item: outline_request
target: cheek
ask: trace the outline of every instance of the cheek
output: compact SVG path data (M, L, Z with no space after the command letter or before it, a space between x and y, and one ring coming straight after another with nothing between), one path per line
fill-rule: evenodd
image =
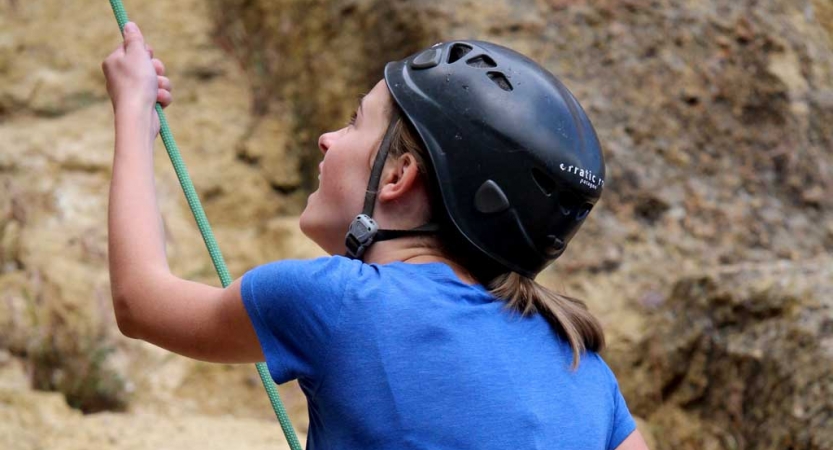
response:
M332 166L330 167L325 167L325 173L321 175L318 190L311 199L317 203L325 206L330 209L337 209L345 206L345 202L350 198L350 188L345 179L344 174L340 173Z
M320 200L328 203L330 207L343 211L348 217L352 217L361 212L369 175L369 170L365 171L357 157L351 154L335 154L325 162L323 173L320 180L319 187Z
M328 154L323 166L318 189L309 196L306 207L301 216L301 227L305 234L316 233L340 233L345 232L350 222L362 209L367 180L362 179L362 174L356 172L356 168L348 165L353 162L336 154Z

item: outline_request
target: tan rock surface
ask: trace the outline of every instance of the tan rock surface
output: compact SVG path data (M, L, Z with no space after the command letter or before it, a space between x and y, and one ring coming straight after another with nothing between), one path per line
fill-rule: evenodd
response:
M424 0L407 2L286 0L281 2L214 0L226 12L219 21L221 38L246 62L261 92L281 95L298 117L307 117L310 105L320 113L302 124L296 141L311 143L312 129L335 125L348 115L350 99L378 81L383 63L440 40L471 37L495 41L525 52L557 74L578 97L594 122L605 150L608 167L606 192L599 206L563 258L539 278L586 300L605 325L610 345L607 355L637 413L650 417L646 432L656 428L657 448L776 448L772 442L827 449L827 439L817 419L792 420L770 403L751 400L736 421L709 419L727 405L709 402L709 408L693 408L678 400L655 395L662 384L641 366L656 357L645 348L646 342L676 342L673 329L660 327L672 303L681 315L689 306L676 299L671 286L714 270L773 264L781 268L750 279L716 281L741 300L756 283L811 278L824 287L833 285L829 276L811 277L798 262L810 260L826 265L833 246L833 128L829 125L833 116L833 7L826 1L767 0L763 2L701 1L543 1L489 2ZM708 386L717 398L739 382L729 375L740 358L731 348L708 368L722 377ZM800 327L800 317L784 313L760 326L774 337L767 345L788 347L792 335L773 332L781 327ZM763 365L772 372L762 378L766 384L789 364L783 351ZM816 369L803 365L789 386L801 392ZM767 423L781 419L788 425L766 435L744 422ZM817 327L808 334L821 343L830 339L830 327ZM833 372L830 355L820 351L817 362L822 371ZM720 339L731 331L703 332L701 339ZM832 313L827 307L811 310L829 322ZM827 412L829 420L829 403L814 403ZM792 441L778 439L785 435L801 436ZM307 85L293 82L299 78L311 80ZM741 332L736 339L754 339ZM691 305L692 312L707 313Z
M120 336L113 320L107 271L106 209L113 144L112 113L99 64L120 41L117 24L106 1L0 2L0 236L0 347L10 362L0 362L0 449L138 448L280 448L283 438L253 366L211 366L188 360ZM245 241L225 254L232 274L239 275L254 265L285 255L304 257L321 254L297 233L297 219L275 217L280 212L297 211L302 197L274 189L272 182L291 192L293 159L285 157L286 173L274 155L281 155L285 144L274 138L290 126L286 116L253 117L249 82L237 62L212 42L213 23L205 2L191 0L171 5L165 2L126 2L131 19L138 22L174 80L175 104L167 110L168 119L222 248ZM168 235L168 252L173 270L180 275L219 285L160 140L156 149L157 189ZM282 390L302 434L306 429L303 399L296 387L288 386ZM241 148L271 155L268 170L238 157ZM89 411L104 409L129 410L129 414L97 414L83 417L66 402ZM66 394L32 392L32 386Z
M174 3L153 0L125 5L168 68L176 100L166 113L233 276L271 259L315 257L321 251L297 232L297 215L314 183L318 133L344 123L359 94L379 80L384 63L439 40L466 37L494 40L529 54L561 77L582 102L595 123L606 152L609 185L604 198L563 259L541 275L541 281L585 299L605 325L610 346L606 354L634 411L649 420L639 425L659 449L831 448L823 419L830 417L828 373L833 372L831 345L831 273L807 266L829 267L833 238L833 6L828 0L698 1L446 0L391 1L373 0L185 0ZM111 111L99 65L120 39L108 4L96 0L0 1L0 448L276 448L283 442L253 367L200 364L120 336L113 320L106 269L106 203L113 140ZM218 284L161 143L156 148L157 189L168 235L167 248L173 271L191 279ZM296 387L281 389L302 434L307 428L303 399ZM66 403L89 410L125 410L83 416Z
M135 413L130 414L108 413L99 413L86 416L68 406L61 394L53 393L12 390L0 388L0 446L7 450L66 449L86 450L92 448L104 450L211 449L223 450L231 448L262 449L289 449L276 424L269 421L252 419L223 417L212 417L196 414L161 417L157 414Z
M827 257L819 260L791 263L746 264L707 271L699 276L685 278L676 283L667 303L660 308L661 319L655 321L639 352L631 353L634 375L622 381L633 391L640 392L639 401L630 403L633 410L646 416L659 436L663 437L661 449L701 449L717 441L722 445L714 448L797 448L820 449L833 448L833 429L829 426L833 409L833 334L830 330L833 319L833 259ZM690 426L693 421L701 425L699 430Z

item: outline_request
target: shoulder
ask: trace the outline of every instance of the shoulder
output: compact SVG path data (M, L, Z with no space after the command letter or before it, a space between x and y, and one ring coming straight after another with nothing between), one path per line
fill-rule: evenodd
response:
M267 263L249 270L242 278L241 294L245 301L254 297L269 298L280 297L288 300L313 301L323 298L341 298L345 296L353 298L377 297L386 293L399 292L406 287L412 288L416 285L424 286L430 285L431 278L412 265L404 263L396 263L381 265L365 263L361 261L340 256L332 256L306 260L283 260Z
M358 275L361 270L362 262L339 256L333 256L307 260L283 260L271 262L256 267L246 273L243 277L241 289L244 293L248 290L278 289L283 290L326 289L331 286L343 286L346 281Z
M580 386L587 394L596 398L600 401L607 403L615 402L619 389L618 382L615 375L609 366L600 354L592 351L586 351L581 354L578 367L574 369L570 368L565 368L568 372L568 377ZM566 341L559 336L561 357L565 364L569 364L572 358L572 349Z
M256 267L249 271L246 275L266 276L291 276L304 278L325 275L341 274L342 273L359 270L363 263L359 261L340 256L332 256L306 260L291 259L274 261Z
M618 381L613 371L599 354L593 352L588 352L588 360L595 368L605 391L604 395L612 405L610 410L611 418L611 427L608 439L608 449L640 449L645 448L636 444L640 443L645 445L638 433L630 438L636 428L636 423L630 412L625 399L620 389Z
M483 304L493 300L492 296L481 286L474 286L463 283L448 265L441 263L412 263L397 261L385 264L365 264L357 274L351 292L358 298L384 298L389 307L413 307L418 304L427 314L436 308L469 303Z
M242 278L240 292L243 302L250 314L257 312L261 315L281 317L315 314L316 312L329 313L338 308L348 287L362 269L362 262L338 256L320 258L309 260L284 260L271 262L257 267L247 272Z
M618 383L615 374L605 360L599 353L591 351L587 351L582 354L579 367L579 372L583 372L587 375L592 375L600 381L611 387L615 387Z

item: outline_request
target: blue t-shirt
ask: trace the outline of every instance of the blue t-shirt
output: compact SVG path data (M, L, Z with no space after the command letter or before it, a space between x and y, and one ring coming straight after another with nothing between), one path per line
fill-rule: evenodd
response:
M523 317L507 309L481 286L462 283L449 266L442 263L374 265L337 256L304 261L289 260L265 264L244 274L241 288L243 300L263 350L269 370L277 384L297 378L308 400L310 421L307 449L479 449L614 449L636 428L611 370L595 352L583 354L578 370L571 371L572 352L569 344L558 336L542 316Z

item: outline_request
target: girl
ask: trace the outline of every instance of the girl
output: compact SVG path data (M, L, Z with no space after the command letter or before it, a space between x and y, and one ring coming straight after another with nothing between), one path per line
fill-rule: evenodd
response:
M171 84L134 23L124 26L125 41L102 64L114 109L116 137L109 221L109 258L114 307L120 331L127 335L200 360L229 363L265 361L277 384L297 378L308 399L310 419L308 449L646 449L612 373L596 352L605 345L601 327L581 302L549 291L532 281L536 274L560 255L601 194L605 167L596 135L581 106L556 78L532 61L508 49L482 41L459 41L439 44L385 67L384 78L362 100L348 126L320 136L320 183L299 220L303 232L333 256L309 261L278 261L255 268L223 290L172 276L166 262L163 233L153 187L152 144L160 128L153 103L171 104Z

